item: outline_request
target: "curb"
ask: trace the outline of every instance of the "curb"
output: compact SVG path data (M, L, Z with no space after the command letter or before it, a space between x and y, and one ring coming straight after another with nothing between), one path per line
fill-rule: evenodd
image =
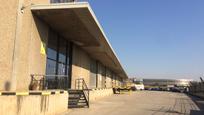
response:
M64 91L36 91L22 92L8 92L4 91L6 92L0 92L0 96L15 96L13 95L17 96L21 96L36 95L44 95L44 96L48 95L63 94L68 92Z

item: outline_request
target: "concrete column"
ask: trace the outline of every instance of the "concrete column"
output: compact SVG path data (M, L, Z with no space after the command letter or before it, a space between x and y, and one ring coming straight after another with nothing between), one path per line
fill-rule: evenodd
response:
M23 5L23 0L18 0L18 5L17 12L16 16L17 14L16 24L16 28L14 42L13 58L11 59L13 59L12 70L11 85L9 90L13 91L16 90L16 81L17 83L16 78L16 74L17 70L15 69L19 66L17 65L18 59L18 55L17 57L19 48L19 42L20 36L22 25L22 19L23 13L22 15L21 9Z

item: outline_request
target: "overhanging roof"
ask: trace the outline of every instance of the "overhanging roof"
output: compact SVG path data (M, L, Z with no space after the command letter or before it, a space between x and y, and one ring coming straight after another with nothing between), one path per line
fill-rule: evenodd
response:
M89 53L91 57L99 61L109 68L121 77L123 78L127 78L127 75L124 70L120 63L120 62L115 53L109 42L107 40L102 28L96 18L91 8L88 3L84 2L86 3L75 3L57 4L37 5L33 5L31 6L31 10L35 16L36 16L42 20L61 35L67 39L77 44L88 53Z

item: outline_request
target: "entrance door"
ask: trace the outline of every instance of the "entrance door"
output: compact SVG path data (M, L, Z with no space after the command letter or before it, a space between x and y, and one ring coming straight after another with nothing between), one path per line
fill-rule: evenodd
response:
M56 33L55 32L50 30L49 33L47 49L47 58L46 71L46 75L47 85L48 89L66 89L70 88L71 84L71 79L70 75L71 63L70 56L71 58L71 47L70 42L69 42L62 37L61 37Z

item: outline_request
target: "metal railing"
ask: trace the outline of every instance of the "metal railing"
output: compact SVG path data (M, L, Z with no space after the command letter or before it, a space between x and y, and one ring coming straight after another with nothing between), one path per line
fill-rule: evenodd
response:
M67 90L68 88L68 75L45 75L35 74L31 74L31 81L29 89L32 90L40 90L55 89L62 89Z
M84 79L82 78L78 78L80 79L76 79L75 82L75 88L79 90L83 90L85 97L86 98L88 107L89 107L89 90L90 90L87 85Z
M88 2L88 0L50 0L50 3L65 3L78 2Z

